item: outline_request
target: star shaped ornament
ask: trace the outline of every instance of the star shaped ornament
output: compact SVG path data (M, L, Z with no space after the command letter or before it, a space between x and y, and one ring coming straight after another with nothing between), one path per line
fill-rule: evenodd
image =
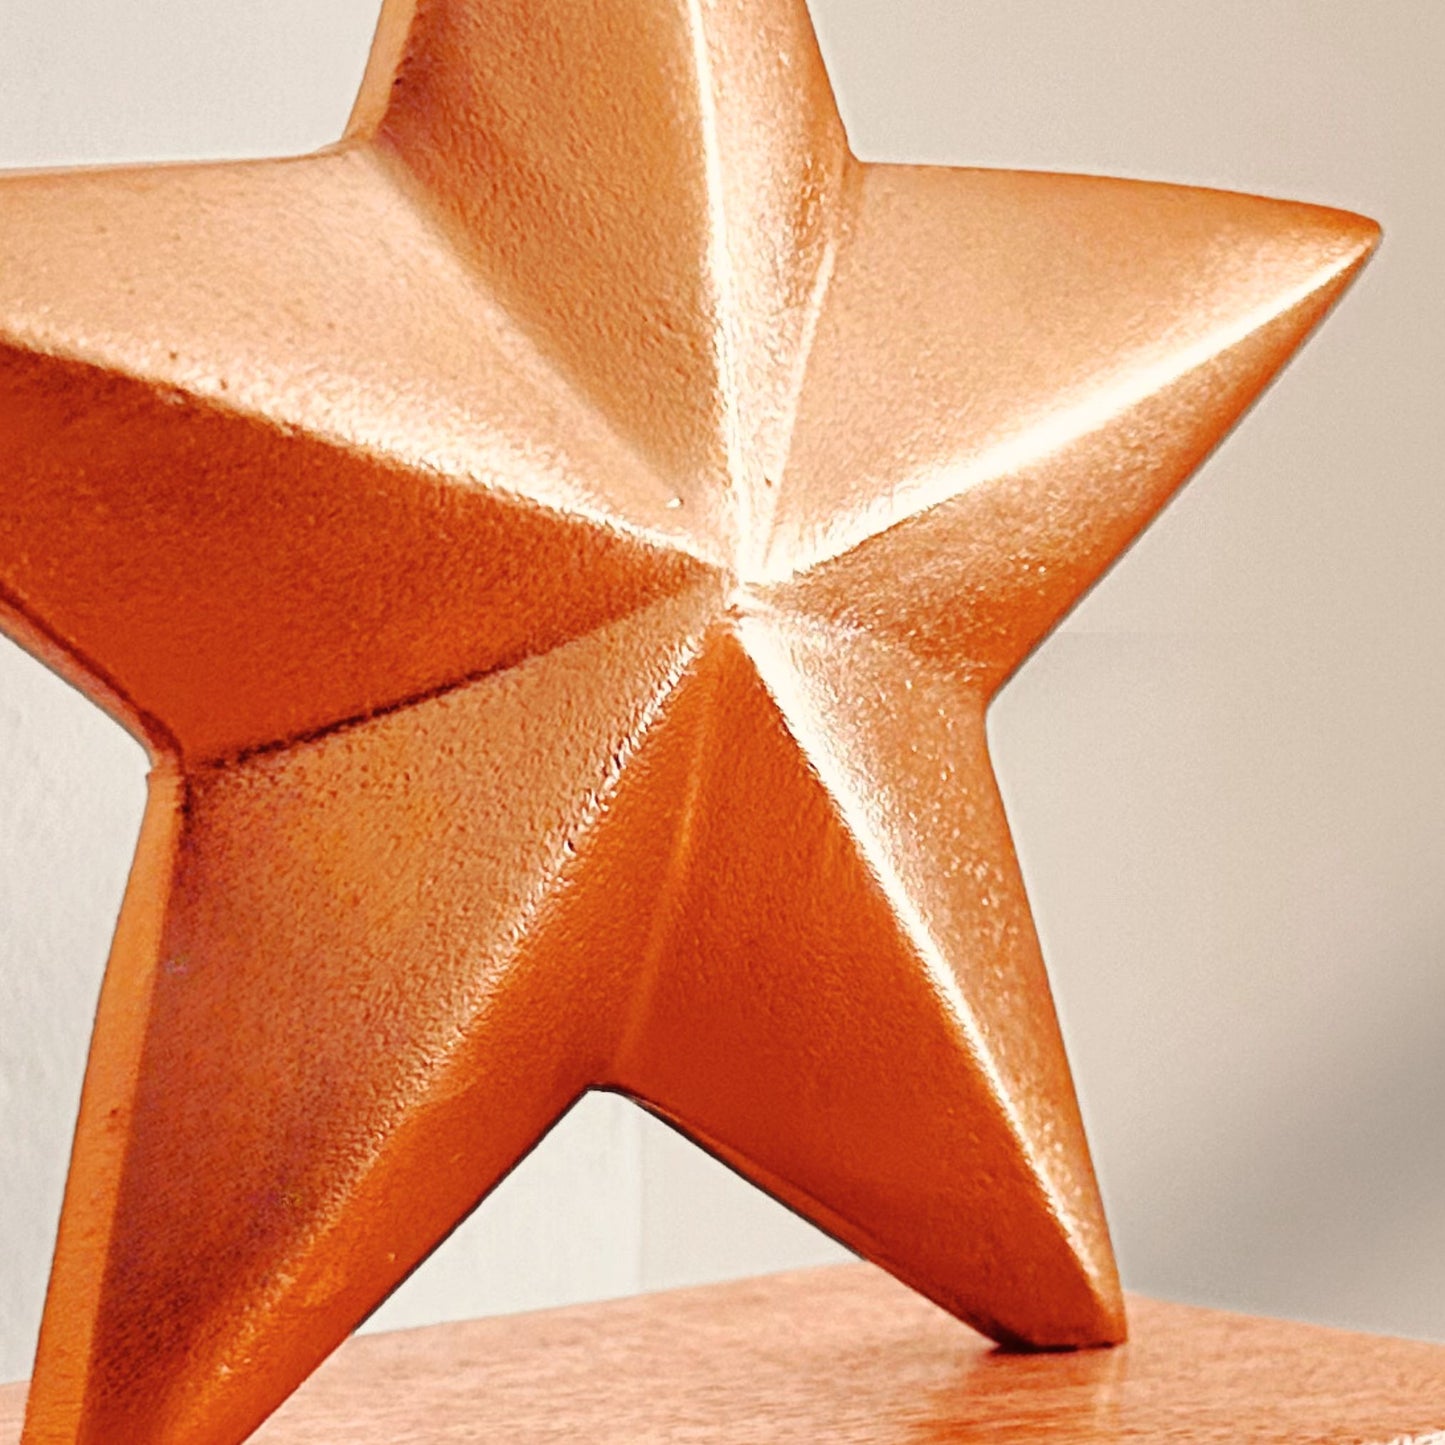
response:
M149 805L101 999L27 1423L26 1442L240 1442L591 1087L630 1095L819 1226L998 1340L1048 1347L1111 1343L1125 1331L1117 1279L1044 971L986 747L985 707L1001 683L1157 511L1326 311L1375 241L1373 224L1340 212L1216 192L1075 176L864 165L850 155L802 0L388 0L354 119L339 145L300 160L17 176L0 184L0 614L7 629L141 736L154 758Z

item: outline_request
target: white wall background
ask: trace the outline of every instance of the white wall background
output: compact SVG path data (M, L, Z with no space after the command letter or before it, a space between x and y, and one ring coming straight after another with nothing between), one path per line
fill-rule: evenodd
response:
M1086 170L1227 186L1344 205L1383 220L1387 247L1315 342L1178 502L1007 690L992 715L994 745L1057 991L1128 1284L1157 1294L1445 1338L1445 585L1439 570L1445 535L1445 202L1440 181L1445 7L1436 0L976 0L812 0L854 147L867 158ZM143 803L143 757L118 728L17 650L0 641L0 1379L24 1375L33 1347L94 999ZM0 0L0 166L301 152L338 134L358 81L379 0ZM381 1313L390 1325L614 1294L828 1258L836 1249L624 1103L591 1097Z

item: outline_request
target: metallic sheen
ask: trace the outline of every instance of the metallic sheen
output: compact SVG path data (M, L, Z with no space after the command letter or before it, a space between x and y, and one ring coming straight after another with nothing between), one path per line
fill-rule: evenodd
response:
M1345 213L1224 193L1073 176L862 165L850 156L802 0L389 0L350 130L337 147L293 161L17 176L0 183L0 622L145 740L155 761L149 808L101 1000L25 1436L30 1445L241 1441L591 1087L634 1097L804 1215L997 1340L1048 1347L1110 1343L1124 1334L1119 1287L1046 979L985 743L985 707L1005 678L1136 535L1283 363L1363 261L1377 228Z

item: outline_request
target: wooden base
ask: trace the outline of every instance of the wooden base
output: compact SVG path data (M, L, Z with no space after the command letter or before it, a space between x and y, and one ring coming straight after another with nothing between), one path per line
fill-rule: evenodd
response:
M1338 1332L1135 1299L1131 1304L1132 1342L1119 1350L1057 1355L1013 1355L1000 1351L868 1265L850 1265L621 1301L358 1339L345 1346L254 1439L261 1445L432 1445L496 1440L515 1445L655 1445L683 1440L704 1445L959 1445L963 1442L1117 1445L1124 1441L1205 1445L1378 1445L1403 1440L1444 1444L1445 1347ZM0 1391L0 1445L19 1440L23 1387Z

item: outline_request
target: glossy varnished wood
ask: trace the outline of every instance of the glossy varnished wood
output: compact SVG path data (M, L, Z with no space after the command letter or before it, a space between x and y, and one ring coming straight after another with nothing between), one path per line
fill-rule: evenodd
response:
M259 1445L413 1445L506 1440L512 1445L637 1445L688 1440L693 1445L951 1445L955 1442L1048 1442L1052 1445L1113 1445L1123 1441L1216 1445L1363 1445L1426 1438L1445 1427L1445 1348L1138 1300L1132 1302L1133 1341L1120 1350L1050 1355L1006 1354L873 1268L859 1264L622 1301L359 1339L345 1347L255 1437ZM23 1391L0 1391L0 1445L18 1440Z

